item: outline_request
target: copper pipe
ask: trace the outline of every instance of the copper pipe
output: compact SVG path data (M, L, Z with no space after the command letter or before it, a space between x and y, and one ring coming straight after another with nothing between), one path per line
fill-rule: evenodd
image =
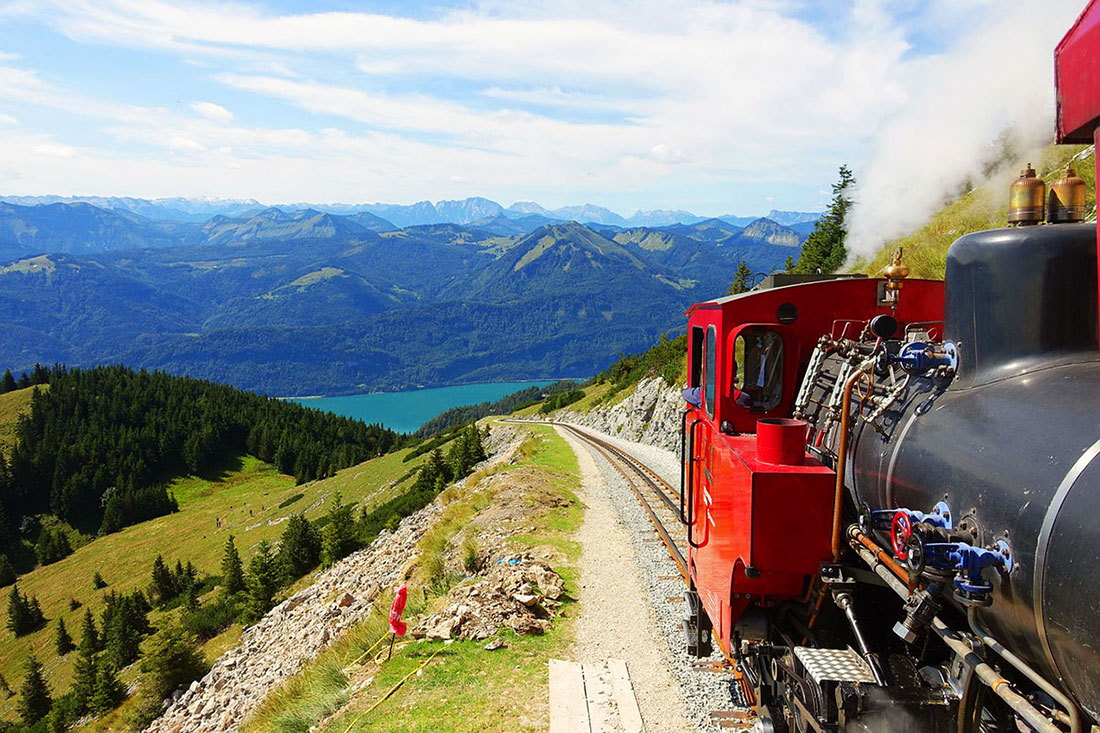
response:
M875 557L908 585L909 583L909 575L901 566L874 542L864 534L860 532L855 534L854 538L862 544L870 551L875 554ZM909 591L912 592L912 586Z
M832 556L833 562L838 562L841 551L841 528L844 499L844 480L848 446L849 430L849 416L852 391L857 380L868 371L868 367L862 366L853 372L845 383L841 407L840 440L838 448L836 470L836 486L835 491L832 536Z

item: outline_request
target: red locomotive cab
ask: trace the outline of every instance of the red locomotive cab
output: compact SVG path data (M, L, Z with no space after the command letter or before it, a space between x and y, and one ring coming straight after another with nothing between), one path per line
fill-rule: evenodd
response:
M846 329L861 330L872 316L890 312L906 322L941 320L943 303L942 281L909 281L900 301L888 302L883 280L849 277L771 288L698 304L689 309L688 408L684 415L683 515L689 544L688 561L692 587L722 648L730 654L735 624L752 604L767 606L803 595L822 562L831 559L831 539L836 473L806 452L806 424L790 419L803 374L821 336Z

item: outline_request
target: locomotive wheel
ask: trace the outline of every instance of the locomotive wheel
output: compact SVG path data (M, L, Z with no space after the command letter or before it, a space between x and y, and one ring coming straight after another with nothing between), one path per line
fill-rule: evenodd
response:
M1010 731L1018 731L1015 715L976 675L970 674L963 690L958 709L957 726L958 733L1006 733Z

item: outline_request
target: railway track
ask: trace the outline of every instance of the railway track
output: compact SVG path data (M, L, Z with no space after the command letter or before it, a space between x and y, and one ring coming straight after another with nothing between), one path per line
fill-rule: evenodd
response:
M606 441L580 428L564 423L556 423L601 455L622 478L641 505L674 563L686 586L689 582L686 539L680 519L679 491L667 483L664 479L638 459ZM732 659L724 658L719 661L699 661L694 663L694 668L707 673L729 674L731 681L731 694L734 704L732 709L712 711L710 715L714 724L721 728L746 731L755 720L754 697L746 678Z
M592 447L617 471L645 510L658 536L664 544L684 581L688 581L687 551L686 542L679 520L679 493L646 465L613 445L583 430L567 424L558 425Z

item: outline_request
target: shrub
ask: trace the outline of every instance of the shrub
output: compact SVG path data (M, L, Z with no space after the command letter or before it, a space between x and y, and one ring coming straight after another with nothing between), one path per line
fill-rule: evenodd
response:
M285 508L293 504L305 496L303 493L296 493L281 502L278 506L278 508Z
M470 573L475 573L478 569L478 549L476 541L473 537L468 536L463 542L461 550L463 567Z
M180 625L185 632L194 636L202 642L213 638L232 625L241 612L241 602L239 596L235 595L221 594L213 601L193 611L187 611L182 614L180 620Z
M142 729L160 714L162 701L179 688L205 675L209 667L204 658L196 638L182 630L179 626L167 626L154 636L141 663L142 679L140 692L142 700L130 722L137 728Z

